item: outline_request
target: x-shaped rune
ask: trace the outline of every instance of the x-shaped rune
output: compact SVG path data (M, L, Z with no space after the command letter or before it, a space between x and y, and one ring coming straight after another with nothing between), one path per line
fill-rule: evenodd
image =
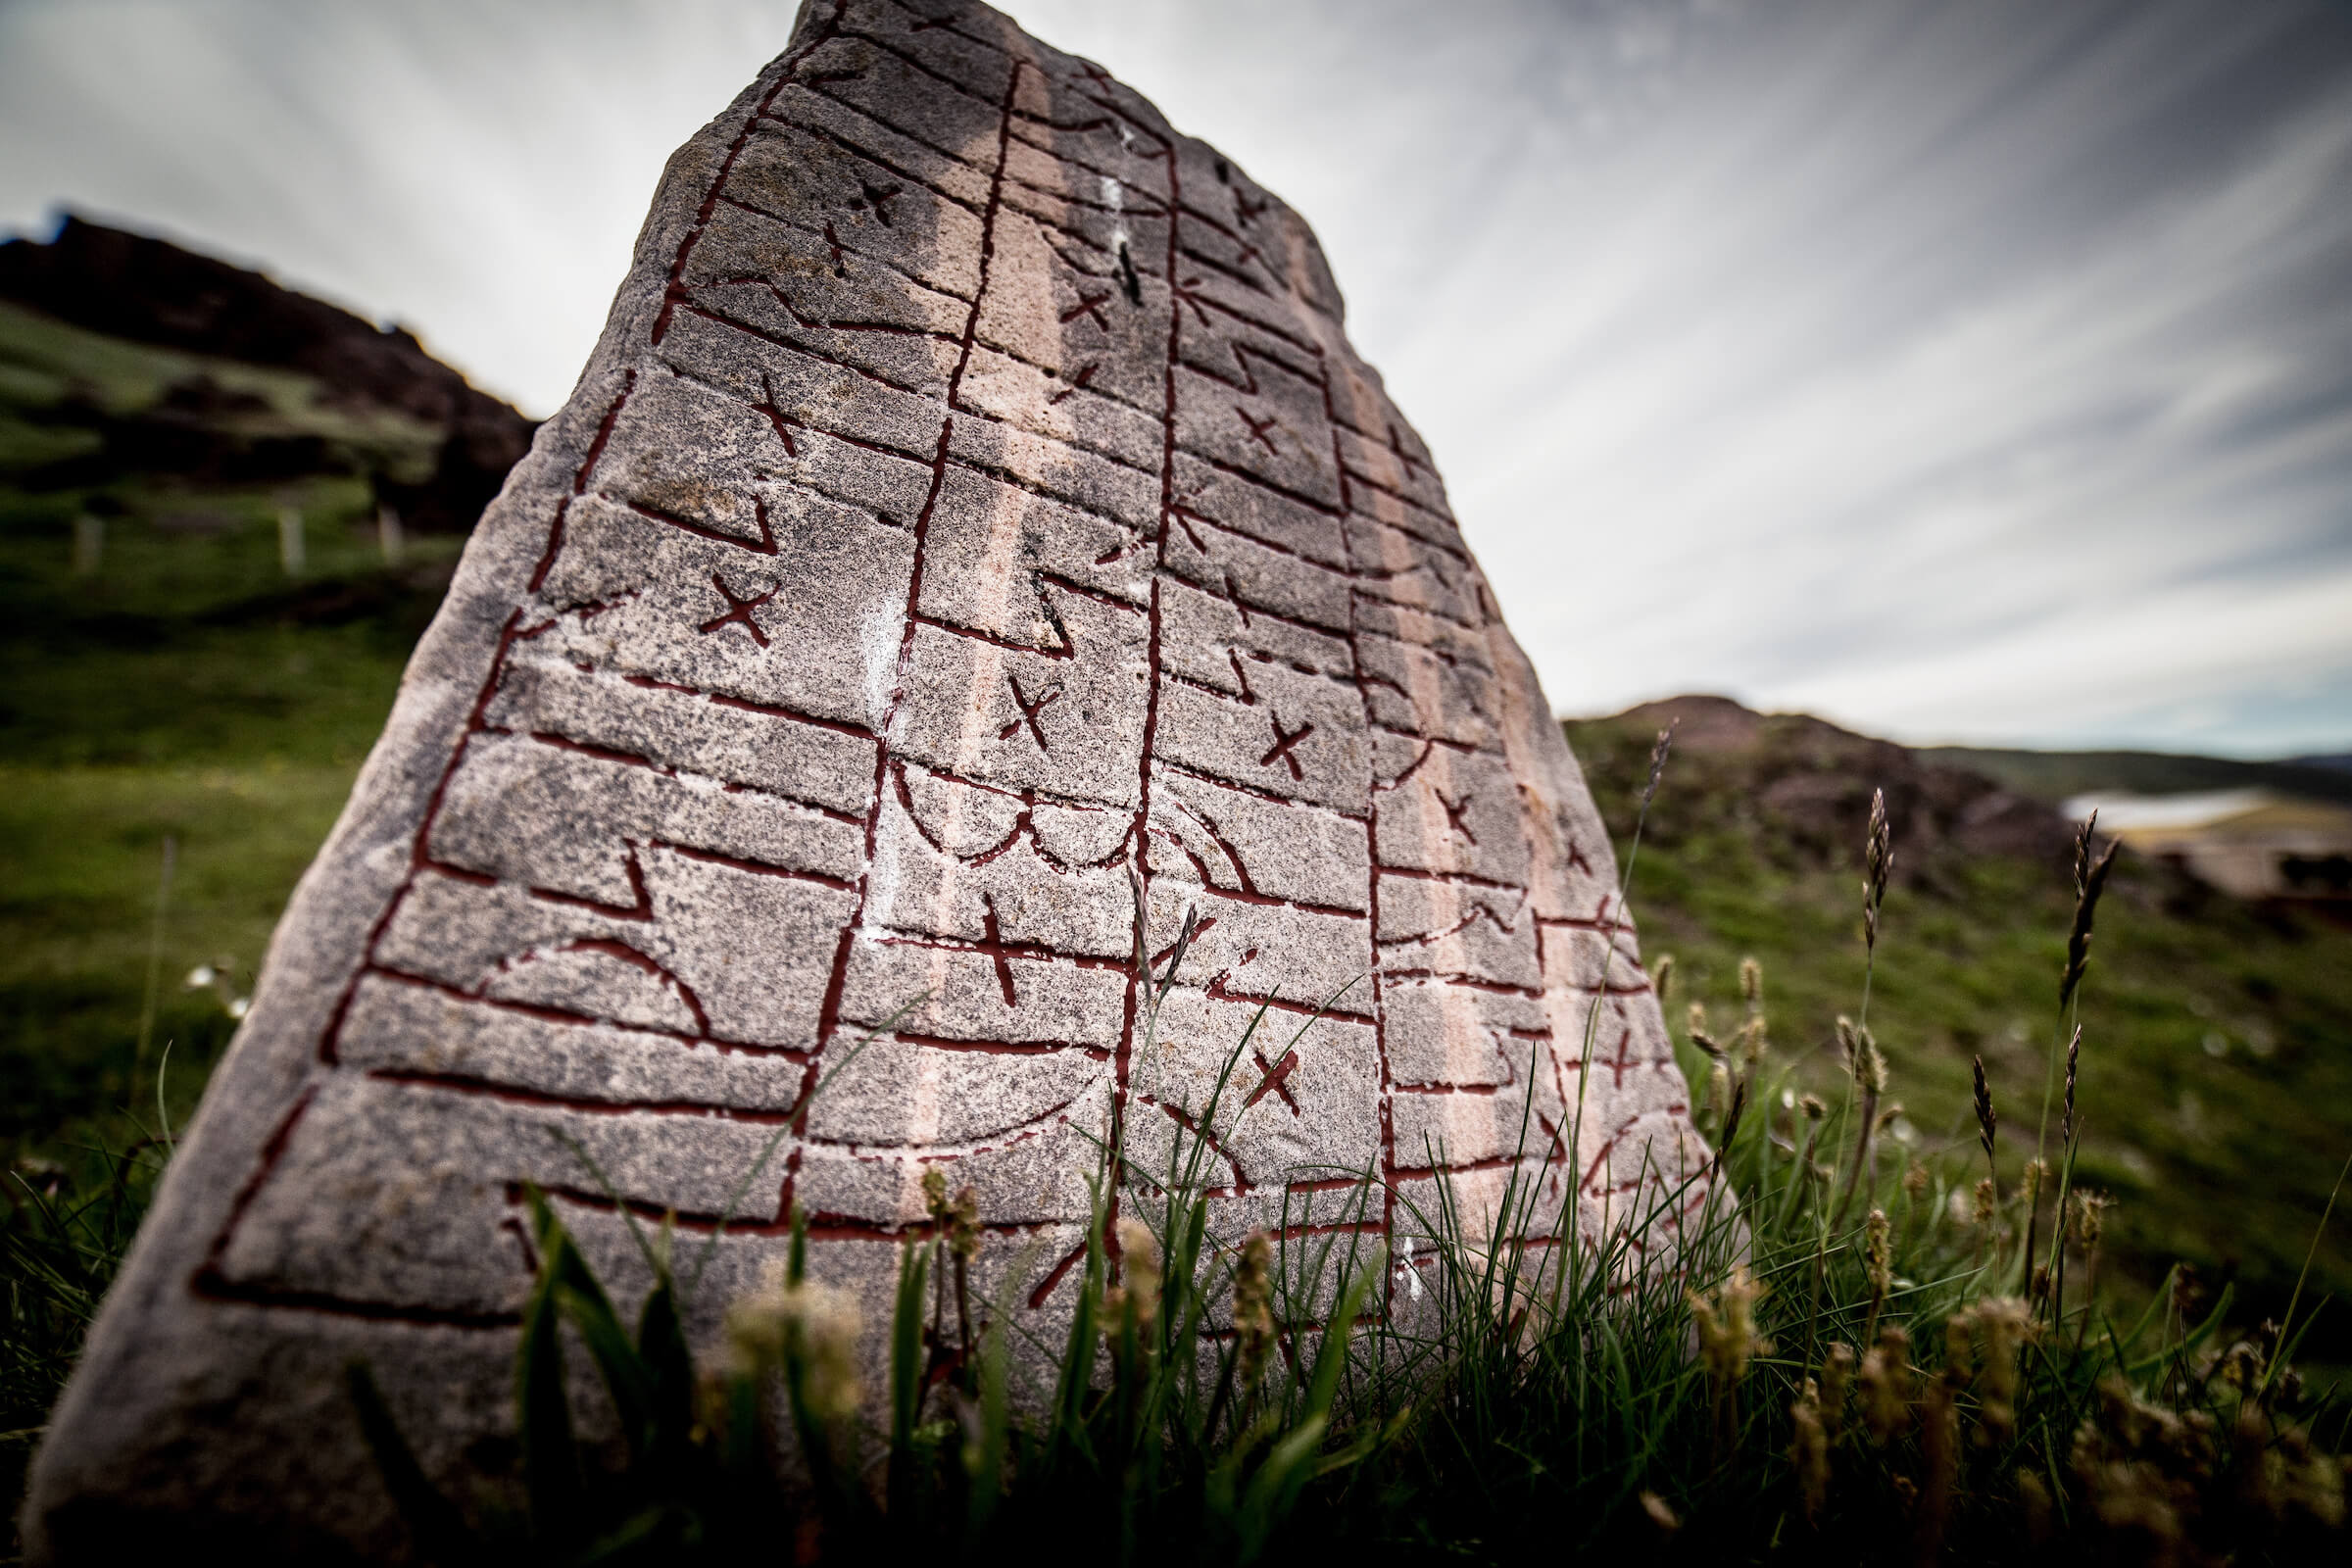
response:
M1242 1109L1247 1110L1269 1092L1278 1095L1296 1118L1301 1115L1300 1107L1285 1082L1298 1065L1299 1057L1295 1049L1286 1054L1279 1063L1270 1063L1261 1053L1252 1048L1252 1055L1263 1076L1258 1084L1244 1101Z
M1067 325L1083 315L1092 317L1098 326L1106 333L1110 332L1109 322L1101 308L1113 296L1109 291L1097 295L1089 295L1082 292L1078 304L1060 314L1058 320L1062 324Z
M1293 752L1298 743L1315 728L1311 721L1302 723L1297 730L1285 730L1279 715L1270 710L1269 713L1275 739L1274 744L1259 760L1260 765L1271 766L1278 760L1286 764L1294 780L1303 780L1302 766Z
M1003 726L999 733L999 740L1010 739L1024 724L1029 729L1041 750L1050 752L1050 747L1038 721L1038 713L1061 698L1063 692L1058 687L1031 701L1020 686L1016 676L1007 676L1014 702L1021 714L1019 719Z
M712 573L710 581L729 608L726 612L701 624L698 630L706 636L731 623L739 623L748 631L758 646L765 649L770 641L754 617L752 612L771 600L779 590L780 584L750 598L739 598L717 573Z
M1449 801L1443 792L1432 789L1433 793L1446 812L1453 830L1457 832L1473 846L1479 844L1474 833L1464 819L1466 811L1473 803L1473 797L1466 794L1459 802Z
M1279 455L1278 449L1268 432L1278 421L1277 416L1269 416L1262 418L1253 416L1245 410L1236 405L1235 412L1248 426L1251 437L1265 447L1268 452Z

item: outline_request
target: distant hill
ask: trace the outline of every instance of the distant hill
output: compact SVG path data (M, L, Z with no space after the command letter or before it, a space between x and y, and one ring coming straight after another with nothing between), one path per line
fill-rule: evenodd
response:
M1939 747L1919 750L1920 758L1980 771L2020 793L2053 804L2082 793L2111 792L2158 795L2260 787L2314 800L2352 803L2352 758L2306 758L2280 761L2258 761L2143 752L2047 752L2017 749Z
M2306 756L2287 760L2290 764L2299 767L2338 770L2352 772L2352 753L2340 753Z
M2049 861L2064 852L2072 831L2047 800L1958 760L1857 734L1807 714L1760 714L1726 697L1691 695L1644 704L1608 718L1569 723L1570 737L1590 726L1675 728L1677 755L1707 757L1734 770L1754 808L1770 817L1788 843L1826 855L1860 841L1873 790L1884 790L1904 843L1898 864L1917 876L1984 853Z
M0 472L30 488L95 484L133 474L172 474L220 483L268 482L323 473L360 474L417 530L468 530L529 443L534 423L437 361L405 328L386 329L246 270L168 243L69 217L49 243L21 238L0 245Z

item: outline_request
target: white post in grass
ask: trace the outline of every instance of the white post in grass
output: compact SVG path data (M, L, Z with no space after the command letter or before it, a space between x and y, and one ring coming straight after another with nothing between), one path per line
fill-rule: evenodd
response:
M282 569L288 577L301 576L306 565L304 519L300 508L282 507L278 514L279 550Z
M74 524L73 557L73 573L78 577L94 577L100 572L104 550L106 527L104 516L85 513L76 515Z
M388 504L381 504L377 512L377 535L382 561L387 565L397 565L402 558L405 542L401 518L396 509Z

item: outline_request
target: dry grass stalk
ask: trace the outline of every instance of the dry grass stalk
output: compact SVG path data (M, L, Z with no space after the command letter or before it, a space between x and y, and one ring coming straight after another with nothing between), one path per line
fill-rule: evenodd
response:
M2059 1003L2062 1009L2072 1000L2086 968L2096 907L2120 845L2111 839L2104 852L2094 860L2088 858L2089 823L2078 841L2077 858L2078 902L2068 942L2067 963L2062 978Z
M1880 913L1893 859L1890 838L1890 827L1883 789L1873 789L1866 842L1865 921L1866 949L1873 955L1880 929Z
M1826 1509L1831 1476L1831 1442L1819 1392L1813 1380L1807 1378L1790 1409L1792 1433L1790 1454L1807 1525L1818 1529Z
M1872 1295L1865 1332L1866 1339L1874 1332L1891 1288L1892 1278L1891 1225L1884 1209L1873 1207L1866 1222L1865 1259Z
M2062 1152L2071 1147L2074 1141L2080 1046L2082 1039L2082 1027L2078 1024L2074 1030L2067 1049L2064 1083L2061 1147Z
M1837 1032L1852 1085L1859 1091L1862 1102L1858 1140L1832 1228L1841 1227L1866 1167L1872 1172L1874 1190L1876 1169L1874 1139L1880 1120L1878 1106L1887 1083L1886 1063L1869 1029L1840 1015L1837 1021Z
M1994 1163L1997 1120L1984 1063L1981 1055L1973 1057L1973 1089L1974 1108L1982 1146L1987 1158L1988 1172L1998 1176Z

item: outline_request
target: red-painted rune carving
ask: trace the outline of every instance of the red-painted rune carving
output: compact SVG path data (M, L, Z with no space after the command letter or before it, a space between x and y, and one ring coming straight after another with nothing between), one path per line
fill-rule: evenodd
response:
M1269 432L1279 421L1274 416L1254 416L1237 405L1235 413L1249 428L1250 437L1261 445L1270 453L1280 454Z
M725 612L700 624L699 631L706 636L731 624L741 624L758 646L764 648L769 645L769 639L753 615L753 612L774 598L780 589L773 586L749 598L739 597L718 573L710 574L710 583L729 607Z
M1007 675L1007 681L1012 699L1020 715L1017 719L1003 726L997 735L1000 740L1009 739L1025 726L1041 751L1050 751L1051 747L1039 722L1039 714L1048 707L1060 700L1063 692L1058 688L1049 690L1033 700L1024 691L1017 676Z
M1451 829L1475 847L1478 841L1465 819L1465 814L1472 802L1472 798L1466 794L1458 802L1447 798L1442 791L1433 791L1439 803L1446 814Z
M1302 767L1295 753L1297 746L1316 728L1312 721L1302 722L1296 730L1286 730L1278 713L1269 713L1275 742L1258 760L1260 766L1272 766L1278 761L1286 764L1294 780L1303 779Z
M1270 1092L1277 1095L1295 1117L1302 1115L1299 1104L1287 1086L1287 1080L1299 1063L1298 1053L1294 1049L1286 1054L1279 1063L1269 1062L1262 1053L1252 1050L1252 1056L1261 1073L1260 1080L1244 1100L1243 1108L1247 1109Z
M1107 334L1111 326L1101 308L1112 298L1110 290L1097 294L1082 294L1077 304L1061 313L1059 318L1061 324L1068 325L1082 316L1090 317L1097 326Z

